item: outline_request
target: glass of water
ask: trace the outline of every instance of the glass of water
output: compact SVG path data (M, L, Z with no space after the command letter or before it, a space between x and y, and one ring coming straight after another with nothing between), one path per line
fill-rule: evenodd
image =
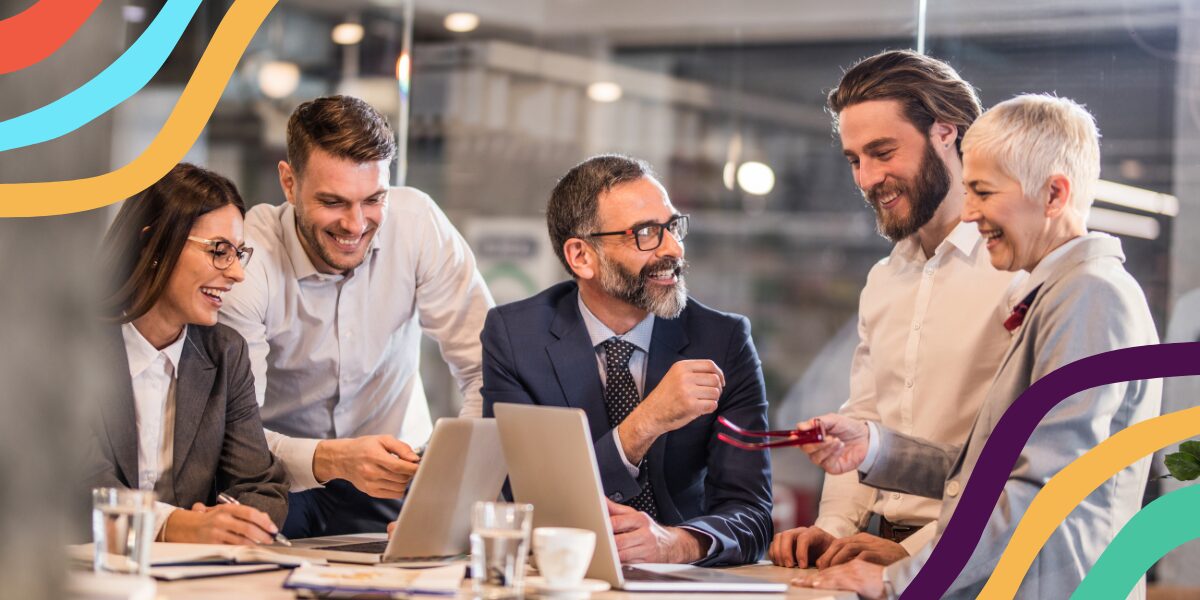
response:
M94 571L100 572L145 575L149 573L151 545L153 541L155 519L154 508L156 498L153 491L118 488L96 488L92 490L93 504L92 521L94 544Z
M475 595L490 600L522 596L526 561L528 555L533 511L533 505L492 502L478 502L473 506L471 542L471 570Z

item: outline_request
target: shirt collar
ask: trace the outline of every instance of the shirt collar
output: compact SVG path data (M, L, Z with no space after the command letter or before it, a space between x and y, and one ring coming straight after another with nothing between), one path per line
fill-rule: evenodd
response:
M122 335L128 359L130 373L131 377L136 378L146 370L160 355L164 355L174 371L178 372L178 367L188 330L186 325L177 339L165 348L161 350L156 349L137 329L131 321L122 325Z
M343 276L320 273L315 267L303 246L296 227L296 218L294 205L287 203L281 215L281 223L284 248L292 265L297 280L302 280L309 277L321 277L339 279ZM384 236L382 224L376 230L372 238L371 245L364 263L371 258L381 247Z
M1070 250L1087 239L1111 237L1101 233L1094 232L1079 236L1069 240L1053 250L1040 260L1031 272L1023 285L1018 296L1023 298L1032 290L1046 282L1058 267Z
M649 312L644 319L623 335L618 335L600 321L588 308L583 300L582 295L578 296L578 304L593 347L599 346L612 337L617 337L632 344L644 352L648 353L652 337L655 315Z
M976 225L960 221L935 250L934 256L938 256L955 249L966 257L970 257L976 250L982 238ZM896 243L891 256L910 262L918 262L922 263L926 261L917 236L914 234Z

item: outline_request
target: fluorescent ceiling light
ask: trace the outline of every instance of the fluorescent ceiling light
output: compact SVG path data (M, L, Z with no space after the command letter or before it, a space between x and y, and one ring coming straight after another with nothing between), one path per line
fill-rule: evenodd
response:
M1179 201L1175 196L1104 180L1100 180L1097 184L1095 190L1095 199L1101 201L1146 212L1161 214L1171 217L1177 216L1179 211Z
M339 24L333 28L331 36L333 42L340 45L352 45L360 43L364 36L364 30L362 24L346 22Z
M444 19L443 25L447 30L458 33L466 33L474 30L479 26L480 20L477 14L466 12L455 12L447 15Z
M1151 240L1157 239L1160 234L1160 225L1157 219L1148 216L1132 214L1109 209L1093 207L1089 212L1087 227L1091 229L1099 230L1115 234L1128 236Z
M775 176L773 170L767 165L761 162L753 161L748 161L739 166L737 170L737 183L742 190L749 194L762 196L771 192L775 184Z
M599 81L589 85L587 89L587 95L594 101L604 103L614 102L622 97L623 91L620 85L613 82L605 81Z

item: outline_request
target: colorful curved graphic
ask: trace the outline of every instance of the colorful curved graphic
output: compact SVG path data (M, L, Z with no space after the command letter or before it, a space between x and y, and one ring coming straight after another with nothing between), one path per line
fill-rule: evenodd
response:
M1143 574L1157 561L1168 552L1182 544L1200 537L1200 519L1196 518L1197 508L1200 504L1200 485L1193 485L1172 492L1154 501L1141 510L1122 529L1072 595L1071 600L1103 598L1126 598Z
M1159 417L1133 425L1117 433L1074 461L1052 478L1037 495L1022 519L979 598L990 599L1012 598L1037 554L1055 529L1085 497L1122 469L1159 449L1200 433L1200 406ZM1163 526L1164 518L1159 515L1167 507L1176 506L1175 500L1148 514L1149 508L1168 497L1165 496L1138 513L1121 531L1087 577L1120 581L1133 577L1123 592L1111 596L1124 598L1140 576L1158 558L1150 558L1145 567L1133 574L1131 570L1140 563L1147 548L1153 548L1189 531L1167 531L1179 525ZM1194 514L1177 522L1194 521L1194 533L1163 551L1200 535L1200 522ZM1114 567L1112 558L1107 558L1112 551L1121 556ZM1100 575L1104 563L1114 572ZM1098 596L1079 596L1075 597L1103 597L1114 588L1105 587L1106 594ZM1151 529L1156 539L1147 541ZM1137 560L1130 554L1138 554Z
M57 138L81 127L123 102L145 86L164 64L200 5L200 0L168 0L144 32L123 54L91 80L56 101L28 113L0 122L0 152L36 144Z
M185 155L203 130L238 62L259 27L279 0L236 0L216 30L196 69L163 127L143 153L126 166L105 174L89 178L65 181L11 184L0 184L0 217L27 217L66 214L99 208L129 197L141 191L163 176Z
M40 0L19 14L0 21L0 74L15 72L40 62L55 52L74 35L100 4L100 0Z
M904 598L938 598L948 589L972 555L1016 461L1031 433L1048 411L1064 399L1078 392L1102 385L1137 380L1200 374L1200 342L1191 342L1138 347L1117 350L1086 358L1064 366L1034 383L1004 413L983 449L958 506L928 561L903 593Z

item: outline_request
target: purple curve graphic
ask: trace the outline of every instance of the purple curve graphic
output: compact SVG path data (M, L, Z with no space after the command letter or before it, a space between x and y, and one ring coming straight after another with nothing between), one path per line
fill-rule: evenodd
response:
M1006 410L983 449L957 508L929 559L900 597L904 599L940 598L960 573L973 553L1021 450L1042 418L1062 400L1087 389L1120 382L1181 376L1200 375L1200 341L1135 347L1116 350L1082 359L1064 366L1034 383Z

